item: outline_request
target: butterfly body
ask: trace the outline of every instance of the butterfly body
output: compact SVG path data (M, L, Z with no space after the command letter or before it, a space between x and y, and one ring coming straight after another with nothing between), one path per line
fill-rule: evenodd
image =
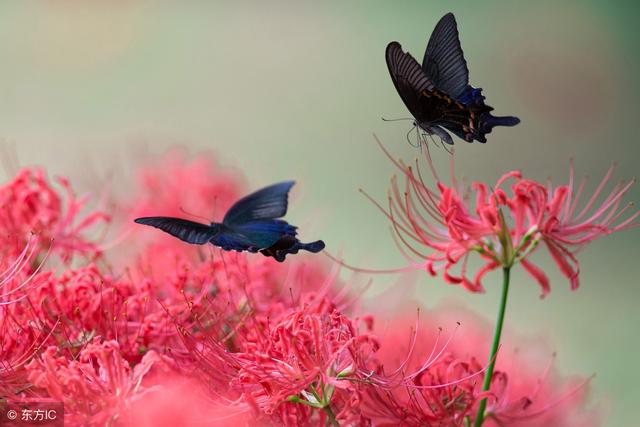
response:
M476 141L486 142L486 134L491 132L493 126L513 126L520 121L515 117L497 117L490 114L493 108L485 103L481 88L476 88L468 84L468 70L459 41L457 27L453 14L449 13L441 19L434 30L427 47L422 66L409 53L405 53L399 43L393 41L387 46L386 59L392 80L401 98L415 119L414 124L428 133L437 135L448 144L453 144L449 131L468 142Z
M261 252L265 256L270 256L280 262L284 261L287 254L294 254L301 250L318 252L324 249L324 243L320 240L310 243L302 243L297 238L297 228L283 220L278 219L286 214L288 202L288 192L295 182L287 181L263 188L241 199L230 208L221 223L213 222L208 225L174 217L146 217L135 219L136 223L152 226L168 233L186 242L194 244L212 244L228 251L247 251L253 253Z

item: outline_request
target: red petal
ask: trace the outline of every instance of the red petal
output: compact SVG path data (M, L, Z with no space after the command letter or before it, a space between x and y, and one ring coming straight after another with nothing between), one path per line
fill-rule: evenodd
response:
M538 267L531 263L524 258L521 262L523 267L539 284L542 289L541 298L544 298L550 291L550 285L549 280L545 273Z
M579 264L577 260L569 251L558 244L547 239L545 242L552 257L558 266L561 272L570 280L571 290L577 289L579 285ZM570 264L569 259L575 266L575 268Z
M481 281L485 274L497 268L499 265L498 263L491 261L490 261L481 268L476 274L474 278L474 282L476 287L480 289L484 289L481 283Z

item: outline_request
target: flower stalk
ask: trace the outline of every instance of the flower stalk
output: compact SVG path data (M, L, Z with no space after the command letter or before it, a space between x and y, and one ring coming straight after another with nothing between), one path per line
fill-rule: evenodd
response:
M503 269L503 281L502 292L495 330L489 359L489 363L485 375L483 385L483 392L487 392L490 388L492 377L494 371L496 359L496 355L500 345L500 341L504 320L508 295L510 276L510 266L505 266ZM487 403L487 398L483 398L479 405L475 421L475 427L480 427L484 420L485 411Z
M330 405L326 405L323 409L327 415L327 420L326 425L329 426L339 426L339 424L336 419L336 415L335 414L331 408Z

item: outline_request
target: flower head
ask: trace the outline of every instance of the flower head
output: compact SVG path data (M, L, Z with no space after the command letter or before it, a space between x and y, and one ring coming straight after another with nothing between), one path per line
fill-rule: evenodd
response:
M31 232L37 234L42 242L41 252L46 252L51 242L55 242L53 253L58 254L63 261L68 262L76 253L91 259L100 253L99 245L84 235L95 225L108 222L110 218L107 214L99 210L91 212L81 217L81 213L87 203L87 196L77 198L66 178L58 178L58 183L64 191L64 196L50 183L42 169L25 168L19 171L14 179L0 188L0 239L4 253L11 249L15 252L20 252Z
M303 425L328 416L325 411L332 410L337 419L351 422L357 415L358 398L357 383L350 382L352 377L357 378L367 369L367 365L377 346L376 338L358 331L359 320L350 320L346 313L349 309L349 298L333 289L335 277L332 272L310 265L306 268L288 267L288 273L263 268L270 265L280 270L281 265L267 262L243 267L238 272L237 280L231 264L223 274L229 276L214 298L194 299L190 309L195 322L190 326L182 323L178 326L189 353L195 357L211 388L228 399L232 396L243 401L257 416L288 425ZM371 323L363 319L365 328Z
M486 273L500 267L509 268L518 262L541 286L543 297L549 292L549 281L545 273L529 259L529 255L543 242L562 273L570 280L572 290L578 287L579 265L574 253L600 236L638 226L636 220L640 212L628 213L630 205L622 206L622 199L634 182L621 183L613 187L603 201L596 203L614 172L612 167L585 205L578 210L579 202L585 186L585 180L575 190L572 165L568 184L555 187L524 178L519 170L507 172L492 186L474 181L469 188L457 180L453 171L453 155L451 162L451 182L448 186L441 180L432 163L429 152L425 150L425 158L435 181L435 187L426 183L418 162L413 166L397 161L382 147L404 176L403 186L393 177L387 207L377 204L389 219L403 254L415 264L434 275L441 271L446 282L460 284L471 292L483 291L482 279ZM471 278L467 271L468 258L473 253L478 254L485 264ZM460 273L453 273L453 267L460 265Z
M360 372L367 371L370 355L377 350L377 343L374 338L365 334L359 334L353 322L345 316L334 310L330 312L317 312L313 307L307 306L299 310L293 311L274 324L253 329L254 335L246 345L243 353L239 355L241 366L238 380L242 383L261 384L260 388L253 396L257 401L261 395L267 397L265 410L268 412L277 411L291 402L321 409L331 406L340 419L343 414L348 414L351 406L358 400L358 388L355 383L349 381L350 377L357 377ZM260 334L260 330L266 331Z
M121 355L118 343L114 341L101 342L96 338L81 350L76 361L59 354L59 349L55 346L48 347L39 358L35 359L26 367L31 383L42 391L31 391L35 393L41 393L65 404L65 420L73 425L105 425L120 419L135 400L144 393L147 388L143 382L153 369L171 372L175 372L175 363L169 358L150 352L133 368Z

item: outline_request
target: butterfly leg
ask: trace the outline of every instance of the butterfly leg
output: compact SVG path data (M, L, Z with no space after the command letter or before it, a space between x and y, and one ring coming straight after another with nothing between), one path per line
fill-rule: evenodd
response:
M420 137L419 130L418 126L414 124L414 127L410 129L406 136L407 141L412 147L419 148L420 144ZM416 131L416 143L414 144L411 140L410 136L411 134L415 129Z

